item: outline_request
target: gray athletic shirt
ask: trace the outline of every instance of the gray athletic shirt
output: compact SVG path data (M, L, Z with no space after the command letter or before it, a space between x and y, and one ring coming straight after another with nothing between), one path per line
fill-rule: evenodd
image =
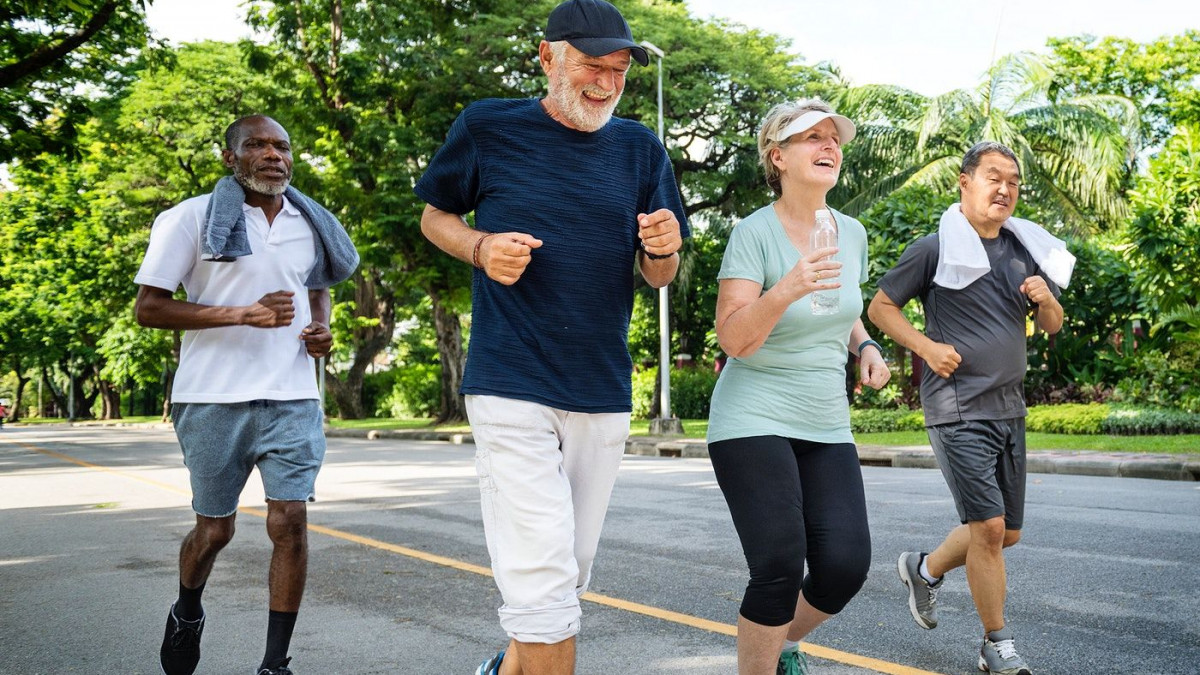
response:
M1002 230L996 239L981 239L991 264L991 271L963 289L953 290L933 284L939 253L938 234L932 234L916 241L905 250L896 266L879 281L878 286L896 305L902 307L913 298L921 298L926 322L925 334L933 341L953 345L963 360L950 378L942 378L927 367L923 371L920 393L927 426L967 420L1018 418L1026 415L1022 378L1027 368L1026 343L1026 322L1033 305L1019 288L1027 277L1037 275L1046 278L1029 253L1009 230ZM1060 293L1059 288L1047 279L1048 287L1057 298Z

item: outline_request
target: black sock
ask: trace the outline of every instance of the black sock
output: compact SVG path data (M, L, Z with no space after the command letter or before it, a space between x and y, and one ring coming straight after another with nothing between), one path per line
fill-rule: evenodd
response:
M297 618L299 612L285 612L270 610L268 624L267 644L262 664L259 669L271 667L286 657Z
M177 619L187 621L199 621L203 616L203 609L201 603L201 597L206 584L201 584L198 588L190 589L184 586L181 581L179 588L179 597L175 605L174 613Z

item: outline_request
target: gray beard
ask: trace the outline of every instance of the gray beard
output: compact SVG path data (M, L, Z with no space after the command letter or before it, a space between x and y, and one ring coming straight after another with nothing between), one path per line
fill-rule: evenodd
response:
M281 184L266 183L243 173L240 168L235 168L233 176L245 189L255 193L273 196L277 196L282 195L290 184L290 177Z
M608 105L599 111L586 107L578 98L577 93L571 85L566 74L565 65L559 65L557 82L552 82L549 87L550 98L554 100L559 111L568 121L578 129L587 132L595 132L602 128L610 121L616 106L620 99L620 94L613 96Z

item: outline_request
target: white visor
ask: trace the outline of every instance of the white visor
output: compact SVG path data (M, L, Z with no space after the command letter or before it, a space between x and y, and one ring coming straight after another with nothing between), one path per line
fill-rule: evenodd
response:
M840 137L840 144L844 145L850 142L856 135L855 125L847 117L833 113L813 110L805 113L794 120L775 135L773 140L781 143L793 135L807 130L826 119L832 119Z

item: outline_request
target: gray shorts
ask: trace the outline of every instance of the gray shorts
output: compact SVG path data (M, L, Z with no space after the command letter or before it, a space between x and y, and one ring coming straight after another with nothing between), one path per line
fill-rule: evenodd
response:
M258 467L267 500L281 501L313 501L315 481L324 456L326 447L319 402L314 399L280 401L261 400L233 403L177 403L172 406L172 418L190 476L193 510L200 515L210 517L226 517L236 512L240 495L254 467Z
M1025 421L1023 417L1003 420L968 420L927 427L928 437L955 502L961 522L981 521L1004 515L1006 529L1018 530L1022 527L1025 495L1026 471Z

